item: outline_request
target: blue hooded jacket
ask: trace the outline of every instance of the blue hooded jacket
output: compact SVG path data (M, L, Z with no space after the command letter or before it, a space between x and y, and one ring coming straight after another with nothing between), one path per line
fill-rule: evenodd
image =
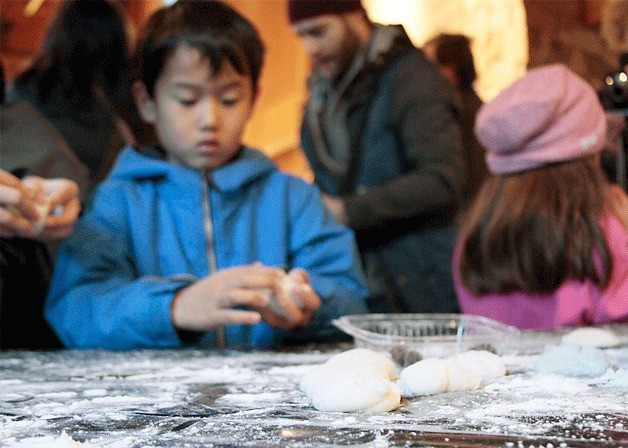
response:
M264 265L304 268L323 303L307 326L291 331L274 329L262 322L254 325L228 325L224 328L226 347L267 347L281 344L288 336L313 339L326 336L332 329L329 321L341 315L366 312L364 298L367 294L352 231L335 222L323 205L316 187L279 171L271 161L259 151L244 147L234 161L206 173L126 148L120 155L108 178L97 188L71 236L62 244L45 310L46 317L67 347L122 349L180 346L184 344L171 321L170 312L172 297L180 289L211 274L214 262L217 270L261 261ZM210 331L195 340L194 346L216 347L216 332Z

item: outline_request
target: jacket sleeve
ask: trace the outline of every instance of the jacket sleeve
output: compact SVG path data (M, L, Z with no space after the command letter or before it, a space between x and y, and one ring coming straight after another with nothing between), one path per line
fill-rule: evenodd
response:
M291 267L299 267L307 270L312 286L321 298L322 304L309 324L293 333L296 338L315 338L319 341L339 332L331 325L331 320L347 314L361 314L367 312L365 298L368 294L355 241L353 231L337 223L322 203L319 190L315 187L295 179L291 197L291 245L290 250L292 258Z
M181 343L170 319L170 304L175 292L191 282L187 279L171 279L152 276L139 277L131 251L131 246L126 226L124 201L122 197L110 191L106 194L101 189L96 191L93 206L86 211L77 224L73 233L63 244L56 265L51 288L45 308L46 318L68 348L128 349L150 347L172 347Z
M457 121L454 92L435 67L427 63L423 57L418 57L414 53L398 62L388 75L391 79L382 80L381 85L384 90L378 94L389 96L390 115L381 119L388 120L386 126L392 126L407 170L391 181L345 197L344 201L350 227L359 230L368 230L396 220L418 217L440 212L450 212L456 205L465 181L465 174L461 149L461 132Z

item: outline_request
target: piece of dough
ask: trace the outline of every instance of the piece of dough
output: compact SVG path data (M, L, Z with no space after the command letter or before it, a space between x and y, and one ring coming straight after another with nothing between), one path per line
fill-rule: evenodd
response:
M301 383L301 388L307 395L313 406L320 411L333 412L387 412L398 407L400 403L401 389L394 383L369 374L363 371L337 370L330 366L316 368L304 377Z
M457 364L474 373L479 378L480 382L484 382L504 376L506 372L505 364L500 356L485 350L470 350L470 351L459 353L448 357Z
M448 378L447 392L468 391L479 389L480 384L480 378L472 371L458 364L453 359L444 359L444 364L445 362Z
M583 328L578 328L566 334L562 338L562 342L581 346L602 347L613 347L621 344L619 337L611 331L605 329L590 327L581 327Z
M563 344L563 345L552 347L546 350L537 360L534 367L537 372L547 374L554 374L572 377L593 377L603 375L610 366L610 362L604 352L598 348L594 347L585 347L569 344Z
M402 389L405 396L424 395L428 395L440 393L447 391L449 378L446 362L437 358L426 358L411 365L402 370L400 376L398 383Z
M340 369L345 368L351 370L359 370L369 372L370 374L386 380L393 380L397 379L396 366L392 360L386 354L363 348L356 348L338 354L329 359L326 363Z
M478 389L482 381L496 378L505 375L506 371L505 365L499 356L486 351L468 351L445 359L431 358L426 358L411 365L402 370L398 383L406 396L425 395L447 392L472 391Z
M285 296L289 298L292 303L299 308L303 308L303 304L299 296L294 291L297 286L312 290L311 286L296 280L288 275L286 275L282 281L281 287ZM280 305L275 294L270 290L268 290L269 302L269 308L276 314L285 318L290 318L286 312Z
M360 348L341 353L330 358L326 363L315 366L301 379L300 388L308 397L313 406L318 410L330 412L387 412L399 407L401 396L401 388L391 380L397 377L394 364L386 355L366 349Z

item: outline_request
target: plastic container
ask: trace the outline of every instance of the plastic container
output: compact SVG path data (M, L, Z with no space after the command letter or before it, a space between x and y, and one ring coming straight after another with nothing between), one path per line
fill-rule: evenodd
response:
M516 328L480 316L461 314L362 314L360 315L348 315L332 321L334 325L344 332L354 337L356 347L362 347L377 351L389 352L399 365L406 366L423 358L432 357L443 358L461 352L472 350L488 350L500 355L515 353L522 333Z

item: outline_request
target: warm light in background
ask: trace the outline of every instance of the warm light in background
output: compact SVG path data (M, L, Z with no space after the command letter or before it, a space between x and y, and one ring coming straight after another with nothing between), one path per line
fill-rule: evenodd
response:
M528 59L527 30L523 0L361 0L373 22L386 24L399 23L403 24L414 44L420 47L427 40L439 32L460 33L472 37L472 45L478 76L475 86L478 93L485 101L491 98L525 72ZM272 157L293 154L299 146L299 130L303 103L306 97L305 84L309 69L308 60L300 43L290 28L286 13L286 0L225 0L255 24L266 44L267 50L266 62L260 82L260 93L254 113L243 138L248 144L260 148ZM177 0L152 0L156 3L173 3Z
M525 73L528 60L528 41L525 10L522 0L362 0L364 5L373 21L386 24L401 23L415 44L420 47L428 39L441 32L465 34L472 39L472 46L478 77L475 86L478 93L484 100L491 99L513 81Z

